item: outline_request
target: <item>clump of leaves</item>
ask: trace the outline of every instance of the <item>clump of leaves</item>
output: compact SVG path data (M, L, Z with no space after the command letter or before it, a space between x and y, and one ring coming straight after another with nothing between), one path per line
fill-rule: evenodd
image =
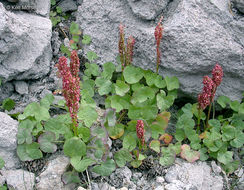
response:
M12 98L7 98L5 99L4 99L1 106L0 107L5 110L10 111L15 107L15 103L14 100L10 99Z
M234 149L241 151L244 141L244 103L237 101L231 101L228 97L220 96L217 100L218 104L223 108L227 108L227 105L230 110L228 115L220 115L216 118L211 119L208 121L209 127L203 132L199 135L196 129L197 128L198 112L197 104L187 104L180 110L178 120L176 125L176 129L175 138L180 142L189 142L192 149L197 150L200 154L200 160L204 161L210 158L215 159L220 162L223 168L229 173L234 172L238 167L240 163L233 160ZM206 117L205 113L201 112L200 118L205 124Z

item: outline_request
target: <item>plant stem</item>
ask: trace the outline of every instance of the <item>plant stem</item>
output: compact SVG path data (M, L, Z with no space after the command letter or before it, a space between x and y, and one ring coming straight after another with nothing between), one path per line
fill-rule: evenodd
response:
M118 123L120 123L124 117L126 112L126 110L123 110L117 122Z
M197 129L197 133L200 134L200 118L201 114L200 111L201 111L199 106L198 111L198 116Z
M205 131L208 127L209 129L209 124L208 123L210 116L211 111L212 103L210 103L207 117L205 129Z

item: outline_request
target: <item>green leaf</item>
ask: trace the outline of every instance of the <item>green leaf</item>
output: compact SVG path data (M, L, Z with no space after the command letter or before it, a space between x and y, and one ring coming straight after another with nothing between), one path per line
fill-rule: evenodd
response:
M231 146L236 148L240 148L243 147L244 141L244 133L241 131L236 131L235 136L235 137L230 143Z
M154 81L155 86L159 88L165 88L166 87L166 83L165 80L162 79L162 77L163 76L157 75Z
M5 110L10 111L15 107L15 103L12 99L8 98L6 99L4 99L2 103L2 108Z
M157 140L152 140L150 144L149 143L149 147L153 150L158 153L160 152L160 142Z
M26 142L27 144L31 144L32 142L32 137L31 130L30 130L23 128L19 128L17 136L18 142L18 144L22 144Z
M88 51L87 54L87 58L90 62L93 61L98 58L97 54L96 53L92 51Z
M79 25L77 23L73 22L72 22L70 26L70 33L74 35L80 35L81 33L80 28L79 30Z
M140 68L129 65L130 66L127 66L124 70L123 75L125 79L126 82L130 84L133 84L139 82L140 80L143 76L142 68L141 70Z
M200 159L201 161L205 161L209 158L208 153L206 148L202 148L198 151L200 152Z
M99 76L100 74L100 70L98 65L94 63L85 63L86 68L87 68L84 72L86 76L91 77L91 75L95 76Z
M230 99L228 97L224 96L220 96L217 100L218 104L223 108L225 108L227 104L231 103L230 102Z
M50 108L50 106L53 102L55 98L54 98L53 94L47 94L42 100L41 98L40 105L40 106L44 107L48 109Z
M161 126L157 124L154 124L150 125L150 127L152 135L153 140L154 139L158 139L158 137L160 134L164 134L165 132L162 126Z
M235 172L240 166L240 161L239 160L235 160L231 162L226 165L222 165L222 167L227 174L231 174Z
M190 118L185 114L183 114L178 120L176 126L177 128L181 128L184 129L186 127L192 128L192 130L195 124L194 120L191 118Z
M178 142L175 144L169 144L168 148L174 151L176 155L180 154L181 150L181 144L182 143Z
M109 81L112 77L113 73L115 70L115 65L111 62L105 62L107 63L103 64L103 68L102 77L106 79L109 79Z
M200 157L200 153L196 151L191 150L190 146L186 144L185 144L181 146L182 151L181 152L181 156L182 158L187 160L189 162L193 162L199 159Z
M184 130L179 128L176 128L176 131L175 136L176 140L180 142L183 141L186 136Z
M71 53L68 47L67 47L62 44L61 43L60 49L62 53L67 54L70 58L71 54Z
M219 132L221 127L221 125L220 121L215 119L212 119L208 121L209 126L213 128L213 130L216 130L214 131Z
M80 108L80 109L77 115L78 115L78 119L82 120L84 122L87 127L91 127L93 123L95 123L97 120L98 115L95 108L92 107L88 105L82 105Z
M5 162L0 156L0 169L2 169L4 167L5 163Z
M61 134L65 134L67 130L67 128L65 124L66 123L64 123L61 121L55 118L50 118L45 124L44 126L45 130L45 131L49 131L52 132L56 134L56 136L59 136Z
M85 143L89 141L88 140L90 139L91 134L90 133L90 129L86 128L88 127L79 126L78 129L78 135Z
M146 80L146 84L147 82L148 86L150 86L154 85L155 81L155 78L156 80L158 75L155 73L154 73L150 70L144 70L143 75L144 73L144 77Z
M152 88L148 87L143 87L141 88L137 91L134 92L131 100L132 104L141 103L147 100L148 99L153 99L155 96L155 94Z
M175 152L172 150L168 148L163 148L161 149L162 153L162 156L161 156L159 161L160 165L165 166L169 166L173 164L175 160Z
M130 162L132 160L132 156L129 151L130 150L124 149L123 149L119 150L119 151L115 153L114 157L116 164L120 167L124 167L126 163L126 162Z
M180 88L179 87L179 81L177 77L170 77L166 76L165 78L166 86L167 84L167 89L170 91L176 89Z
M71 158L76 156L80 156L81 157L86 155L86 146L84 142L77 137L73 137L65 141L63 148L64 154L67 156L71 157Z
M40 149L44 152L48 153L52 153L56 152L57 148L56 144L53 142L56 140L56 136L55 133L49 131L47 132L46 132L40 135L38 139L38 143L40 144Z
M244 103L243 103L239 106L239 110L238 113L240 114L244 114Z
M56 3L56 0L51 0L51 4L53 7Z
M124 125L122 124L117 124L113 127L107 127L108 132L110 137L113 139L117 139L121 137L124 133Z
M91 37L88 35L83 35L82 44L87 45L91 43Z
M235 128L233 126L229 125L224 125L221 129L222 133L222 137L223 141L229 141L235 138Z
M7 190L7 186L5 185L1 186L0 185L0 190Z
M42 153L39 149L40 145L38 143L34 142L31 144L22 144L17 146L17 154L21 161L31 161L37 159L39 159L43 157Z
M95 81L96 86L98 86L98 89L99 95L102 95L100 96L108 94L111 92L111 88L112 82L109 80L101 77L97 77Z
M129 134L130 135L125 136L123 140L123 148L128 149L130 151L131 151L136 148L136 140L133 136Z
M233 152L229 151L224 152L220 151L220 153L219 151L217 155L217 159L220 163L224 163L222 164L226 165L233 161Z
M139 166L142 164L142 160L138 160L136 159L134 160L130 163L132 167L133 166L135 168L141 167Z
M161 112L167 110L172 105L174 101L174 97L170 96L166 96L164 91L161 90L161 92L157 94L156 99L157 97L157 104L158 110L159 108Z
M231 101L230 104L231 109L235 111L236 112L240 111L239 110L240 105L239 101L235 100L237 101Z
M139 107L131 105L129 108L129 110L128 115L131 120L139 120L137 119L146 120L155 119L157 115L158 111L157 107L155 106L157 105L148 105L143 107Z
M115 96L111 96L106 99L108 103L109 102L110 102L110 106L109 107L111 106L113 108L117 111L115 112L119 112L124 109L128 109L130 105L129 100L130 100L130 96L126 95L122 97L117 95L113 95Z
M118 80L117 79L115 86L115 90L117 95L122 96L123 96L128 92L130 88L128 84L127 85L124 81Z
M57 13L61 14L62 12L62 8L58 6L56 8Z
M80 156L75 156L71 158L70 161L71 165L75 168L76 171L80 172L84 172L88 167L89 166L93 165L95 162L95 161L89 158L83 158L82 160Z
M0 87L2 84L2 79L0 77Z
M116 168L116 166L114 160L109 159L105 162L104 162L100 165L95 166L92 171L96 173L101 175L102 176L107 176L111 175L111 174Z
M63 183L66 185L72 183L79 183L81 181L77 172L71 171L67 172L66 172L62 175L62 179L61 177Z
M88 80L84 80L82 83L81 92L82 96L88 96L93 97L94 95L94 91L95 81L90 79L86 79Z
M18 119L22 120L28 117L29 116L34 116L37 121L45 121L49 119L50 117L50 115L47 108L40 106L41 105L35 102L31 103L25 108L25 109L23 114L19 115Z

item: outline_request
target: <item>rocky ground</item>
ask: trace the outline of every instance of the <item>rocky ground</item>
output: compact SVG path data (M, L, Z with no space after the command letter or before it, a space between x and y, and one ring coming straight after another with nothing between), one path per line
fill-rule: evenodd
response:
M18 3L30 3L36 8L32 10L13 10L7 1L0 0L0 76L3 84L0 88L0 102L4 99L10 97L17 102L16 109L10 113L20 112L30 102L37 101L45 95L60 88L60 81L56 75L55 63L62 54L59 49L61 44L68 44L70 22L75 21L82 27L84 33L93 36L92 44L78 51L79 57L83 61L87 51L92 50L96 51L100 58L97 63L101 64L107 61L113 61L117 54L118 26L120 22L126 25L126 33L131 34L136 37L135 65L153 69L155 55L153 30L160 16L164 14L164 31L162 65L159 73L179 76L182 85L181 94L195 96L199 91L199 85L203 75L211 70L210 66L217 61L222 64L225 72L224 86L219 93L228 95L233 99L239 99L244 88L243 78L244 74L243 58L244 46L244 3L240 0L226 1L214 0L198 3L192 0L167 0L153 1L157 4L150 3L146 0L135 1L131 0L124 1L120 0L113 1L87 0L61 0L57 2L64 12L70 15L69 19L64 19L53 29L49 19L50 5L50 0L36 1L22 0ZM34 189L41 190L72 190L76 189L81 190L90 186L92 190L112 190L117 189L124 190L128 189L135 190L218 190L227 189L240 190L244 189L244 180L243 167L229 177L214 161L189 163L180 159L171 167L164 168L150 158L138 169L134 169L128 166L119 168L108 177L99 177L90 171L86 173L79 175L83 183L63 185L62 174L69 169L69 161L60 150L53 155L46 154L43 159L31 162L21 162L16 155L17 140L16 138L18 123L5 113L0 112L0 154L6 162L4 169L0 170L0 185L7 184L9 189L20 190L30 190ZM119 145L114 140L111 147Z

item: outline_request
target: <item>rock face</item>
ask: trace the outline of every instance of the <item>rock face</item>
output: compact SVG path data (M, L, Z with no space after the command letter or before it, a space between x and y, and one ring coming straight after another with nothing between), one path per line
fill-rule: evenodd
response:
M235 20L228 7L228 1L214 0L209 1L189 0L162 1L156 0L150 1L150 6L146 6L145 0L137 1L129 0L125 1L119 0L108 0L102 4L97 0L90 1L84 0L78 10L77 17L77 21L84 30L84 34L92 35L92 44L85 47L85 52L92 50L96 52L100 58L97 62L102 64L108 61L115 61L118 54L118 29L120 22L126 26L125 30L126 36L133 35L136 40L133 62L133 64L148 69L155 71L156 67L156 55L154 33L154 29L161 15L164 16L163 24L164 28L163 38L161 44L161 63L159 73L162 75L177 76L180 80L182 92L196 98L202 87L202 77L205 75L211 75L211 71L217 61L223 67L224 73L224 78L222 83L217 92L217 95L223 94L228 96L232 99L241 99L244 86L244 47L244 19ZM160 2L162 6L153 6ZM147 21L153 19L153 22Z
M14 14L10 12L6 11L2 4L0 2L0 34L1 38L0 43L0 77L6 81L14 79L20 80L25 79L37 79L44 76L48 73L50 68L51 52L50 40L51 38L51 24L50 20L39 16L31 15L24 13L18 13Z
M18 190L33 190L33 189L35 182L35 177L34 173L28 172L21 169L19 170L13 170L1 171L1 172L6 179L6 182L9 189Z
M7 169L11 169L19 166L19 160L16 154L17 142L17 134L18 122L14 120L9 116L6 114L2 112L0 112L0 156L4 159L5 163L5 168Z
M61 177L66 170L69 164L69 158L66 157L62 155L59 155L49 161L47 167L45 171L41 173L37 180L39 181L36 185L36 189L39 190L55 189L60 190L65 189L70 190L75 188L73 187L67 187L65 188L61 179ZM72 185L74 184L69 184Z
M244 14L244 1L242 0L233 0L235 6L240 12Z
M180 164L176 164L168 169L168 173L166 174L165 179L168 183L165 187L166 190L177 190L190 189L205 190L209 189L214 190L222 190L223 188L223 180L222 176L214 176L211 172L211 167L210 167L204 162L199 161L194 163L189 163L179 159L178 158L176 162Z

